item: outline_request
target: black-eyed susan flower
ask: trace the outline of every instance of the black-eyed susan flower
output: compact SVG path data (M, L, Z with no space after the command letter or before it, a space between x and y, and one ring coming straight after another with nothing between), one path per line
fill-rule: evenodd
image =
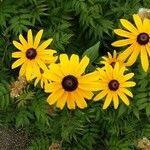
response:
M128 57L127 64L128 66L134 64L134 63L140 53L141 63L144 70L145 71L147 71L149 66L148 56L150 56L150 20L146 18L143 19L143 20L136 14L134 14L133 17L136 27L129 22L129 21L125 19L121 19L120 21L123 26L126 30L119 29L115 29L114 32L118 35L122 37L125 37L126 39L119 40L112 43L113 46L120 47L128 45L130 45L127 49L120 54L120 59L127 59Z
M85 70L87 66L89 63L89 58L85 56L80 62L79 60L79 56L75 55L76 54L71 55L70 60L66 54L61 54L59 58L60 59L60 63L56 64L52 64L50 65L50 69L47 71L45 71L44 76L50 80L51 80L51 83L45 86L45 92L51 93L47 100L50 105L56 104L56 107L63 109L66 103L69 109L75 109L76 107L77 106L82 109L88 106L85 100L88 99L90 100L93 96L93 95L92 91L96 91L100 89L100 85L98 82L99 76L97 75L97 71L91 73L85 74Z
M110 104L112 100L114 104L114 108L117 109L119 104L119 98L127 105L129 105L129 100L127 96L132 97L133 97L133 95L129 89L126 88L132 87L136 85L136 83L132 81L128 81L134 76L134 73L129 73L125 75L124 74L124 73L126 69L125 67L119 67L119 63L116 63L114 67L114 68L110 65L107 64L105 67L105 69L106 70L98 68L100 78L99 82L101 86L100 93L98 94L94 97L94 101L96 101L100 100L105 97L106 97L105 100L103 107L103 109L106 109Z
M15 52L13 52L12 55L13 58L17 58L19 59L12 64L12 69L13 69L21 65L21 68L19 74L21 76L25 75L27 79L27 80L31 80L33 77L40 76L41 72L40 73L40 68L43 70L47 69L47 67L45 63L47 61L52 62L56 61L56 57L52 56L57 52L55 50L47 49L46 49L50 44L52 41L52 39L51 38L47 40L41 44L40 43L41 38L43 33L43 30L40 30L35 37L34 41L31 28L29 31L28 29L27 40L25 40L23 36L20 33L19 38L20 42L14 41L13 42L14 46L21 51Z
M120 67L125 66L125 61L124 63L125 60L124 59L120 59L119 57L119 53L118 55L115 49L113 52L113 53L112 55L109 51L108 54L107 52L108 56L103 56L102 59L104 59L100 61L100 63L106 65L107 64L111 64L109 65L114 66L116 62L118 62L120 66Z

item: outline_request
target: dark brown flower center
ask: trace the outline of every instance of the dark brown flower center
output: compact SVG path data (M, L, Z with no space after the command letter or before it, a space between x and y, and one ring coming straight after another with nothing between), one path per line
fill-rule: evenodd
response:
M137 41L140 45L144 45L148 43L149 42L149 38L150 38L148 34L146 33L140 33L137 37Z
M65 76L62 81L62 86L66 91L71 92L75 90L78 86L78 82L77 78L71 75L67 75L69 76Z
M113 91L116 91L119 87L119 82L116 80L111 80L108 85L109 89Z
M37 53L35 49L33 48L31 48L27 50L26 53L26 57L31 60L32 59L34 59L36 57Z

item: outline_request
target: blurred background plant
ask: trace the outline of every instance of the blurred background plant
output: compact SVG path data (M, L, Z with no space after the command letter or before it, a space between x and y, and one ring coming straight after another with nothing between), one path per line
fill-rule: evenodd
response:
M150 0L115 0L29 0L15 1L13 0L1 0L0 3L0 129L1 127L0 136L0 150L4 150L4 147L10 150L5 144L4 140L9 134L14 136L8 137L13 139L22 138L19 142L25 144L26 138L28 139L22 150L46 150L50 149L79 150L133 150L137 148L138 140L144 137L150 138L150 72L144 73L138 62L130 69L136 74L135 79L137 86L133 89L134 97L131 101L131 105L127 108L122 102L117 111L113 107L103 111L101 102L95 103L91 101L88 102L88 108L83 110L78 109L70 111L65 108L61 111L53 106L49 106L46 101L48 95L39 87L33 88L33 82L23 84L22 89L18 83L24 83L22 79L18 79L18 69L11 70L11 65L14 60L10 57L15 48L12 44L12 40L17 40L19 33L26 34L26 31L31 28L35 32L44 29L44 39L51 37L54 39L52 44L52 48L57 50L58 53L66 53L69 55L73 53L77 54L81 57L87 55L92 60L87 71L93 70L99 62L101 56L105 55L108 51L113 52L114 48L111 46L111 42L116 40L116 36L114 36L113 29L119 27L119 18L131 19L133 14L138 12L139 8L150 8ZM17 144L12 144L11 150L17 150ZM10 95L14 91L18 91L19 88L19 94L14 96ZM21 133L16 134L16 130ZM20 135L23 132L23 136Z

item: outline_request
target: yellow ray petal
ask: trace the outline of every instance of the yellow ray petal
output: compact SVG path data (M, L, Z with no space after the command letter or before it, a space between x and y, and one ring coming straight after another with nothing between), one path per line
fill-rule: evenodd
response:
M139 15L135 14L133 16L134 21L139 32L142 32L143 30L143 26L141 18L140 19Z
M47 40L40 45L37 49L37 51L42 51L46 49L44 48L46 48L50 45L53 40L52 38L51 38Z
M32 30L30 29L29 28L27 36L28 44L29 47L33 47L33 39Z
M19 36L19 39L22 44L22 45L26 47L28 43L27 42L22 35L21 33Z
M126 66L130 66L134 64L140 52L140 46L137 44L134 49L133 52L129 58L126 64Z
M129 57L127 56L130 56L133 51L136 44L136 42L135 42L124 51L118 55L118 59L121 60L125 60Z
M83 97L80 95L81 94L77 92L79 91L74 91L73 93L75 101L78 107L82 109L87 107L87 104Z
M37 48L39 44L43 33L43 29L41 29L37 34L35 37L34 42L33 48L37 49Z
M40 80L39 76L37 79L36 77L36 80L34 82L34 86L36 86Z
M111 80L113 77L113 69L111 65L106 64L105 68L106 72L106 74L109 80Z
M114 109L117 109L119 104L119 101L117 93L114 93L113 96Z
M120 67L118 62L117 62L114 67L113 72L113 78L116 79L118 78L119 74Z
M75 109L75 108L74 95L73 97L72 93L68 93L67 106L69 109Z
M145 72L147 72L147 71L149 67L149 63L147 54L145 46L141 46L141 53L140 57L141 55L141 60L142 66Z
M110 59L112 59L112 54L111 56L110 52L107 52L109 60Z
M64 75L68 75L68 71L69 61L68 56L65 54L61 54L59 58L60 60L60 64L62 69L61 69Z
M150 20L146 18L144 18L143 25L143 32L148 33L150 36L150 29L149 28L150 24Z
M66 93L65 91L62 96L57 100L56 107L60 108L62 110L64 107L67 101L68 95L67 91Z
M78 88L83 89L81 90L92 91L97 91L105 88L106 87L102 87L100 83L96 82L89 82L85 83L79 83Z
M39 59L35 59L35 60L38 64L41 69L46 70L47 70L47 68L44 62Z
M131 97L133 97L133 96L132 92L125 88L120 88L119 90L126 94L127 95Z
M135 42L135 39L122 39L124 40L119 40L112 43L111 45L116 47L120 47L132 44Z
M115 29L114 32L118 35L122 37L130 38L134 39L135 37L136 36L132 33L121 29Z
M56 74L52 72L49 70L47 72L46 70L43 74L44 77L52 81L61 82L62 78L61 78Z
M129 73L125 75L119 79L119 82L122 83L130 79L134 76L134 73Z
M149 58L150 56L150 43L146 44L146 48Z
M94 81L98 81L99 78L98 71L93 71L95 72L89 73L78 78L79 83L85 83Z
M124 28L125 28L136 35L138 34L138 31L128 20L124 19L120 19L120 21Z
M17 58L24 57L24 53L20 52L13 52L12 55L13 58Z
M112 100L113 96L113 94L111 92L107 94L103 107L103 109L106 109L110 104Z
M13 41L13 45L18 49L24 52L25 50L23 46L24 45L22 45L18 42L17 41Z
M59 89L55 91L51 94L50 95L47 99L47 102L51 105L52 105L57 102L57 100L61 98L64 92L62 89Z
M33 70L34 73L36 77L41 76L41 74L40 69L38 65L35 61L31 61L32 66Z
M25 75L26 71L27 63L27 61L23 63L19 72L19 76L21 76Z
M136 85L136 83L132 81L128 81L126 82L125 82L121 84L120 83L120 87L132 87Z
M45 84L45 91L46 93L50 93L54 91L58 91L56 90L61 89L64 91L59 83L54 82L52 83Z
M13 69L21 65L25 62L25 59L23 58L21 58L19 59L13 63L11 68Z
M123 102L128 106L129 105L129 101L127 97L123 92L119 91L117 91L117 93Z
M75 71L79 64L79 56L74 54L72 54L70 58L70 62L68 67L70 74L75 75L76 75L76 71Z
M101 99L107 95L108 93L108 89L106 89L100 92L100 93L95 96L93 100L96 101L100 100Z
M85 70L89 63L89 58L86 56L84 56L80 62L76 70L77 77L78 76L79 76L84 73Z
M94 94L90 91L86 91L81 89L77 89L78 91L82 96L83 97L90 100L92 98Z
M26 75L27 81L31 80L32 79L33 71L31 62L28 61L26 71Z

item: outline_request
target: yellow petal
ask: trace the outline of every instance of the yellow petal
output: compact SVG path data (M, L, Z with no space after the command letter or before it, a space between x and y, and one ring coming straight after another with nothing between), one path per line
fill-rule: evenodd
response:
M56 74L52 72L49 70L47 72L46 70L43 74L44 77L52 81L61 82L62 78L61 78Z
M118 35L122 37L130 38L134 39L135 37L136 36L132 33L121 29L115 29L114 32Z
M52 38L51 38L47 40L40 45L37 49L37 51L42 51L46 49L51 43L53 40Z
M32 30L30 29L29 28L27 36L28 44L29 47L33 47L33 39Z
M68 97L68 93L66 92L64 92L62 96L60 96L62 97L58 99L56 105L56 107L60 108L62 110L64 107L66 103Z
M70 59L69 68L68 68L70 73L74 75L76 75L76 72L75 71L79 64L79 56L74 54L72 55L71 55Z
M141 60L142 66L145 72L147 72L147 71L149 67L149 63L147 54L145 46L141 46L141 53L140 57L141 55Z
M136 83L132 81L128 81L123 83L119 86L122 87L132 87L136 85Z
M38 65L35 61L31 61L32 66L33 70L33 71L36 77L37 76L38 78L38 76L42 76L41 75L40 69Z
M129 101L127 97L123 92L119 91L117 92L122 101L128 106L129 105Z
M146 18L144 18L143 25L143 32L148 33L150 37L150 30L149 28L150 24L150 20Z
M146 48L149 58L150 56L150 43L146 44Z
M60 63L62 70L62 71L64 75L68 75L68 71L69 61L68 56L65 54L61 54L59 58L60 59Z
M57 102L57 100L61 98L64 92L65 91L61 89L57 89L56 91L51 94L50 95L47 99L47 102L51 105L52 105Z
M89 73L78 78L79 83L85 83L94 81L98 81L99 78L98 71L94 71L94 72Z
M34 86L36 86L40 80L40 79L41 78L37 77L34 83Z
M133 52L129 58L126 64L126 66L130 66L134 64L140 52L140 46L137 44L134 48Z
M97 91L101 89L102 88L100 83L94 82L88 82L86 83L79 83L78 88L83 89L81 90L92 91Z
M103 109L106 109L110 104L112 100L113 96L113 94L111 92L107 94L106 99L103 106Z
M16 41L13 41L13 45L18 49L22 51L25 51L24 46L23 48L23 44L22 46L19 42Z
M33 46L36 50L39 44L43 33L43 29L41 29L37 34L35 37L34 42L34 46Z
M83 97L80 95L81 94L77 92L79 91L74 91L73 93L75 101L78 107L82 109L87 107L87 104Z
M85 70L89 63L89 58L86 56L84 56L80 62L77 68L76 72L77 76L79 76L83 73L84 73Z
M121 60L125 60L129 57L127 56L130 56L133 51L135 46L137 43L136 42L134 43L130 46L124 51L118 55L118 59Z
M13 63L11 68L13 69L21 65L25 62L25 59L23 58L21 58L19 59Z
M57 91L58 89L62 89L63 90L60 84L55 82L53 82L51 83L45 84L45 88L44 86L45 90L45 92L48 93L52 93L53 91Z
M21 76L25 75L26 71L27 63L27 61L23 63L19 72L19 76Z
M124 40L119 40L112 43L112 46L119 47L125 46L128 45L132 44L136 41L133 39L122 39Z
M114 109L117 109L119 104L119 101L117 93L114 93L113 96Z
M120 67L118 62L117 62L114 67L113 72L113 78L117 79L119 75L119 73Z
M113 69L111 65L106 64L105 68L106 70L106 74L109 80L111 80L113 77Z
M72 93L68 93L67 106L69 109L75 109L75 104L74 99Z
M119 79L119 82L122 83L130 79L134 76L134 73L129 73L123 76L123 77Z
M42 60L38 59L35 59L35 60L38 64L41 69L46 70L47 70L47 68L45 64Z
M83 97L90 100L92 98L94 94L90 91L86 91L81 89L77 89L78 91L82 96Z
M138 31L128 20L124 19L120 19L120 21L124 28L125 28L131 32L135 34L138 34Z
M124 88L122 88L118 89L127 95L131 97L133 97L132 91L131 93L128 89Z
M13 58L19 58L24 56L25 55L21 52L13 52L12 55Z
M95 96L93 100L96 101L100 100L108 94L108 89L106 89L100 92L100 93Z
M22 35L21 33L19 36L19 39L23 46L27 46L28 43L27 42Z
M138 16L140 15L134 14L133 17L135 23L139 32L142 32L143 30L143 26L141 18Z
M26 72L26 77L27 81L31 80L33 73L32 66L30 62L27 63Z

